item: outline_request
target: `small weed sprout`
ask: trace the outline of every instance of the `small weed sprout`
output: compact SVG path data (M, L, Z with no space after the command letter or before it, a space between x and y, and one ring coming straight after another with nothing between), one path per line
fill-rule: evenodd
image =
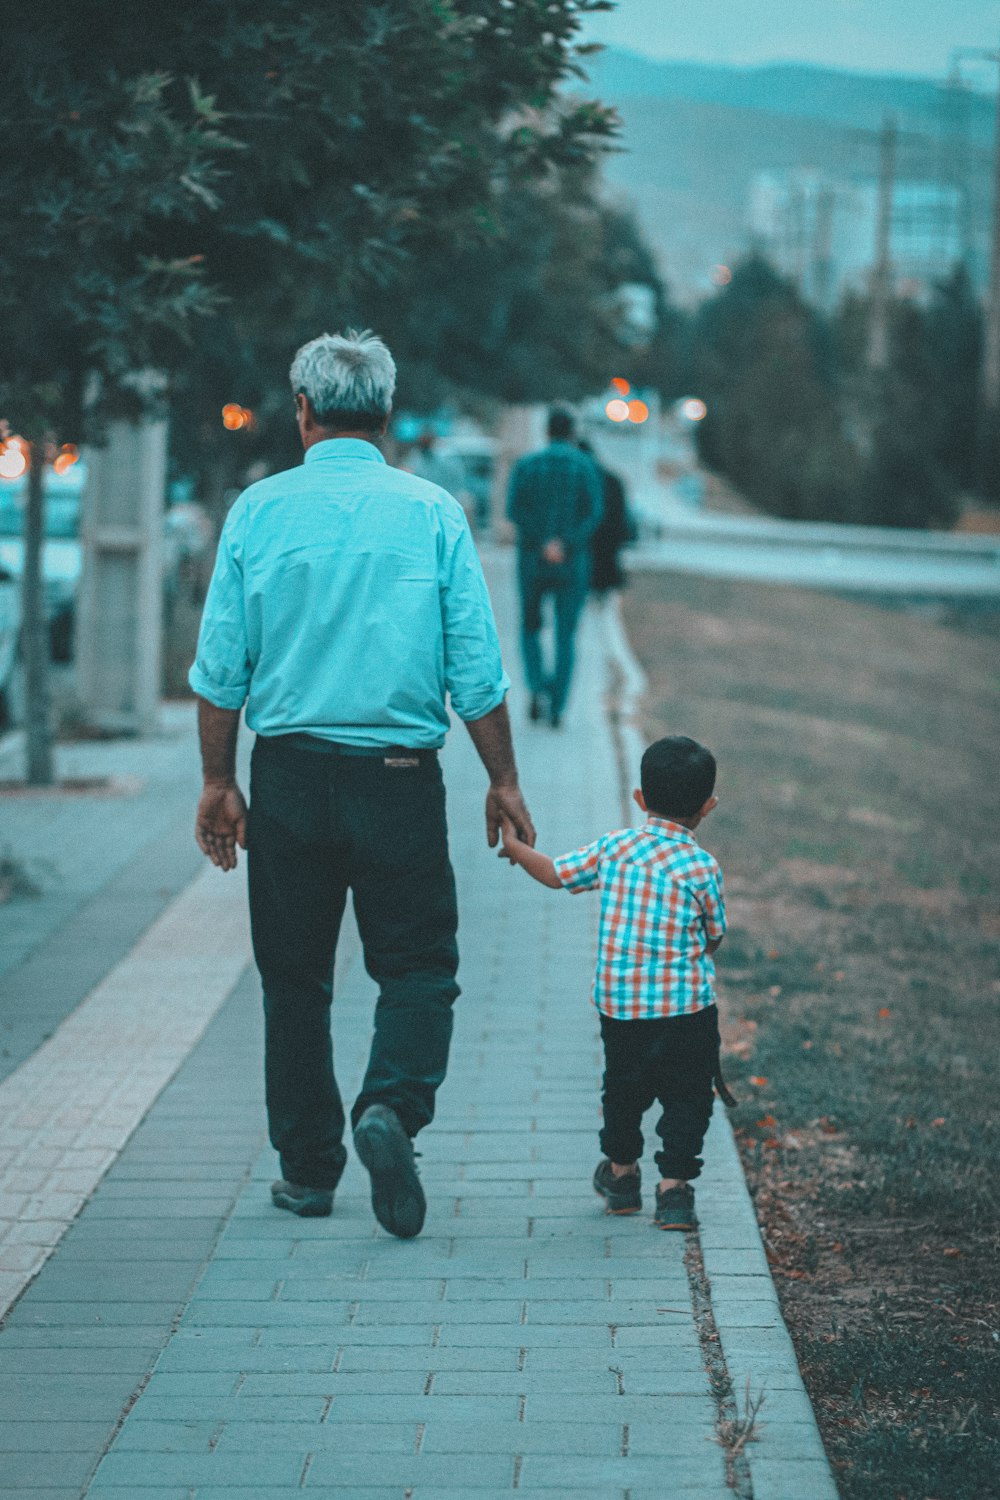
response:
M729 1418L724 1418L720 1421L718 1430L719 1440L730 1459L735 1459L749 1442L759 1441L757 1426L758 1417L766 1398L764 1387L755 1396L751 1390L750 1378L748 1375L745 1386L741 1411L737 1406L736 1416Z

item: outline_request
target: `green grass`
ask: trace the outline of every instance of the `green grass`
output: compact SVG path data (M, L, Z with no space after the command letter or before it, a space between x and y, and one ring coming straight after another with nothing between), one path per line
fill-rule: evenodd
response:
M710 745L718 758L720 807L699 835L724 865L731 929L718 960L728 1076L742 1102L733 1119L785 1312L845 1500L983 1500L1000 1495L1000 1305L996 1269L1000 1239L998 1046L1000 1001L1000 789L996 769L1000 719L993 620L978 634L827 596L752 584L652 575L637 578L625 607L629 633L649 676L647 734L688 733Z

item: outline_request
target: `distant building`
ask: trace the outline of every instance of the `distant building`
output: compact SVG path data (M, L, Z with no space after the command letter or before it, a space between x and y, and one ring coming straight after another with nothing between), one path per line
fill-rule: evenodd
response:
M864 290L869 283L875 252L879 184L872 179L840 180L815 169L797 169L756 173L751 180L748 209L749 231L754 245L784 273L794 279L807 299L828 308L847 290ZM962 195L957 187L936 182L900 179L895 183L890 238L890 254L896 286L920 297L953 268L963 255Z

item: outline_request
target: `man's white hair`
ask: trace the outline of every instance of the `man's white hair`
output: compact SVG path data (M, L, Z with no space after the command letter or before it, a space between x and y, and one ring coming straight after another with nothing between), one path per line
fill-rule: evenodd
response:
M396 367L391 354L384 342L369 330L359 332L350 329L344 334L324 334L303 345L296 353L289 371L293 393L307 396L318 422L324 425L353 427L379 426L390 413L396 378Z

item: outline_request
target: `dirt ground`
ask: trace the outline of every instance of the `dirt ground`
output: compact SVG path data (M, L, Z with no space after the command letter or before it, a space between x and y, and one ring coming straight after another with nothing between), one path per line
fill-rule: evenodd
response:
M625 601L628 632L651 681L644 711L648 736L687 732L710 746L718 757L720 806L698 835L724 866L731 927L718 959L729 1078L741 1104L733 1119L785 1314L844 1500L996 1500L1000 1493L1000 1195L995 1161L1000 1153L1000 902L1000 673L996 622L982 618L949 625L832 596L748 583L649 574L636 576Z

